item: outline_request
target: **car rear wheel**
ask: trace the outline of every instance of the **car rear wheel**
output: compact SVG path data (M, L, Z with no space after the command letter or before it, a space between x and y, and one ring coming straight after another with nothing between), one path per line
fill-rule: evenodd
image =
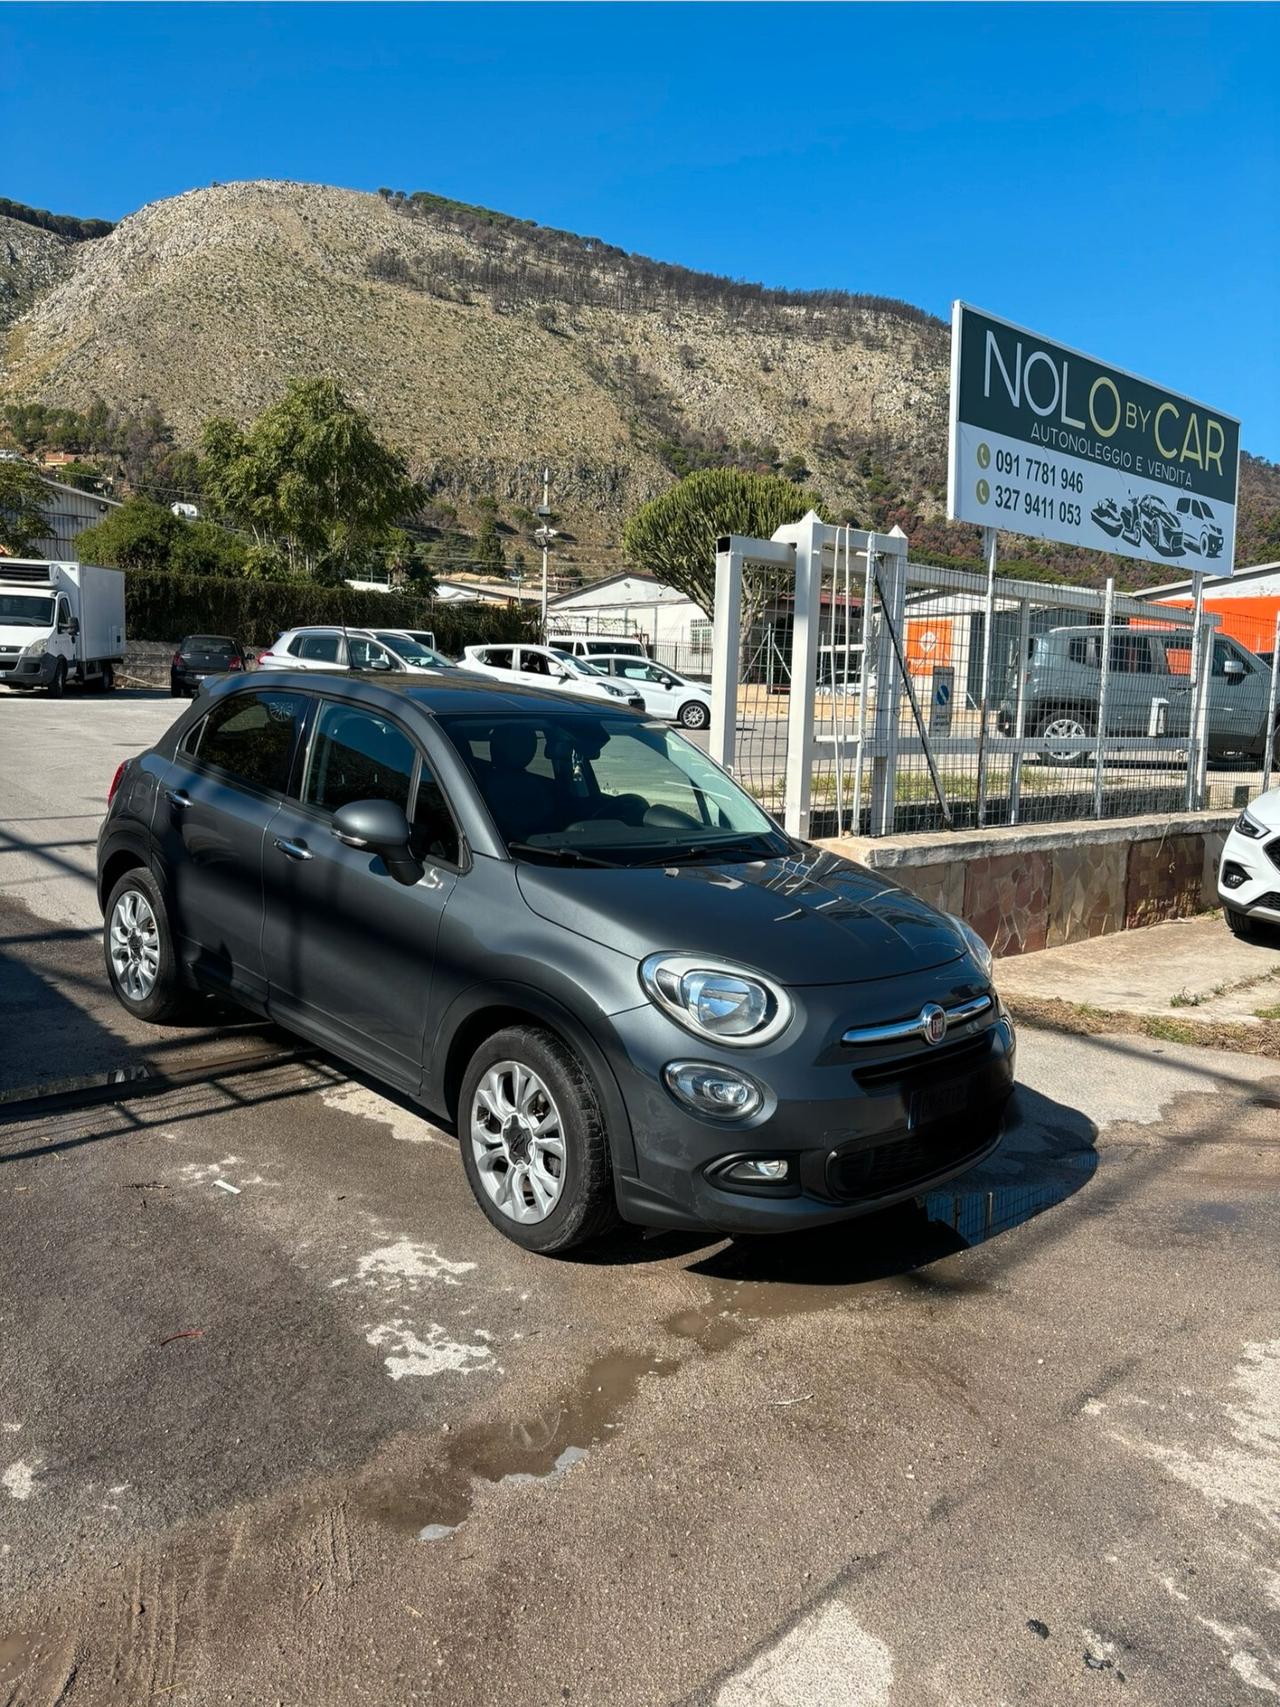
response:
M475 1197L488 1218L504 1234L525 1249L544 1254L562 1253L598 1238L617 1222L605 1121L593 1083L579 1058L553 1034L535 1026L514 1026L495 1034L480 1047L467 1067L459 1096L458 1123L465 1170Z
M108 976L115 994L130 1014L153 1023L171 1022L180 1018L190 1005L190 995L180 978L164 894L150 871L139 866L126 872L113 887L105 908L104 947Z
M59 659L55 667L54 674L49 685L48 692L51 697L60 698L64 696L66 687L67 669L65 660Z
M1087 755L1080 752L1053 746L1055 741L1078 740L1088 738L1092 732L1080 715L1065 713L1055 713L1041 719L1036 734L1042 744L1040 755L1043 763L1057 765L1079 764L1085 762Z
M108 662L101 666L99 678L99 690L105 694L112 692L115 687L115 674L113 665Z
M678 720L684 728L699 729L705 728L709 723L709 710L701 701L690 701L681 706L678 715Z

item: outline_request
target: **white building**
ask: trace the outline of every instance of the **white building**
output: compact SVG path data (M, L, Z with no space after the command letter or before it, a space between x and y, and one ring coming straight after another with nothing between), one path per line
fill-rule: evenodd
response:
M620 573L553 597L548 606L548 639L571 634L631 637L642 640L655 658L680 672L710 673L711 623L706 611L686 595L652 577L636 573Z

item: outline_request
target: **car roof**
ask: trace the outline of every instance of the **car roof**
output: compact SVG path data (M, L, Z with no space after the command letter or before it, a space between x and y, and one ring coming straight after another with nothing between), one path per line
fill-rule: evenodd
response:
M434 675L382 672L307 670L262 668L242 681L231 677L231 687L223 686L220 692L248 686L317 693L327 689L349 698L353 689L376 704L383 695L408 701L428 714L541 715L551 709L563 715L642 717L620 700L616 702L576 699L554 690L506 682L461 670Z

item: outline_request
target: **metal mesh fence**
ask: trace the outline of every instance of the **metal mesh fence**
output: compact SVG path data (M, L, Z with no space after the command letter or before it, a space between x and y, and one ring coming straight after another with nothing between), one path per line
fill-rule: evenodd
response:
M815 523L809 546L790 567L744 566L733 766L740 781L769 809L810 835L861 835L1166 814L1201 806L1235 808L1268 786L1279 756L1275 659L1280 622L1273 613L1232 608L1232 600L1208 601L1198 632L1192 603L1157 603L1106 591L1007 579L908 562L901 545L878 551L875 536ZM796 751L797 659L813 674L805 757Z

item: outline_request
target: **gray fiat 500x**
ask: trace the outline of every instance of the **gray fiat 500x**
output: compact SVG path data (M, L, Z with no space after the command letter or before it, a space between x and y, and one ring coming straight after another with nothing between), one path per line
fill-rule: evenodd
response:
M622 1220L647 1226L747 1233L794 1230L843 1219L916 1195L976 1162L996 1144L1013 1079L1015 1035L993 988L990 952L972 930L867 870L788 836L713 761L671 728L629 711L464 676L329 676L266 671L209 688L153 749L121 765L97 846L108 974L121 1003L144 1020L174 1020L198 991L231 998L324 1046L457 1126L465 1171L481 1208L500 1230L532 1251L566 1251Z

